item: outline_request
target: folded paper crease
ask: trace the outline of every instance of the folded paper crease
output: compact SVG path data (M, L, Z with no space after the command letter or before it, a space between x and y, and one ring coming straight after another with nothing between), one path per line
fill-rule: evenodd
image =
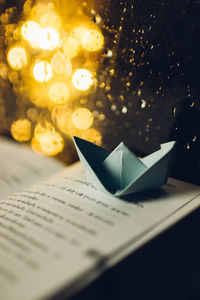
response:
M174 155L176 142L174 141L162 144L160 150L157 151L141 159L140 159L131 151L125 146L123 142L118 145L112 152L110 152L92 143L77 137L73 137L74 142L81 162L85 171L87 179L90 181L93 186L102 191L120 197L129 194L141 192L147 190L158 188L164 184L165 184L168 178Z

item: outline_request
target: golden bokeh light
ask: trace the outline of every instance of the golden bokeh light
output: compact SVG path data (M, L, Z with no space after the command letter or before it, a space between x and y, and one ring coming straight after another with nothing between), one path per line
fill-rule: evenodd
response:
M27 115L30 120L34 122L38 120L39 118L39 114L36 108L29 108L27 111Z
M100 15L97 19L96 12L88 6L91 11L90 17L85 10L87 5L86 1L80 4L76 1L52 0L25 0L23 4L23 13L15 19L6 17L6 10L2 17L5 30L3 37L7 57L7 61L0 63L0 78L8 81L12 86L12 91L15 95L17 108L15 120L12 124L10 130L13 138L20 142L30 141L33 150L44 154L53 156L63 151L64 145L64 139L71 139L74 134L99 145L102 143L102 136L98 130L93 128L94 118L102 122L105 118L105 114L98 112L98 106L94 112L85 107L91 102L90 92L93 93L98 81L96 76L100 59L101 50L104 46L104 37L101 31L102 25Z
M70 59L67 57L62 53L58 52L52 58L51 63L53 71L58 74L62 75L66 75L68 78L71 75L72 71L72 65Z
M36 48L40 48L40 44L39 42L41 38L40 37L41 33L41 29L38 23L33 21L27 21L22 25L21 32L24 39L28 41L31 46L31 47Z
M102 136L101 134L97 129L93 128L89 128L89 129L82 131L80 135L80 138L87 140L93 143L94 143L99 146L102 145Z
M41 136L47 133L48 132L54 132L55 130L55 128L52 123L49 122L45 120L38 122L34 130L34 135L37 140L40 140Z
M32 82L32 86L30 90L29 91L29 98L31 102L35 105L39 107L43 107L44 108L48 107L49 103L51 102L48 95L48 90L49 92L48 86L44 85L40 86L42 85L33 84Z
M93 82L93 77L92 73L85 69L77 69L73 75L72 80L72 84L73 82L74 87L80 90L85 91L89 89L92 86Z
M37 21L39 22L42 17L43 16L47 13L48 9L48 6L41 2L37 2L39 3L36 3L36 5L34 5L31 9L30 15L32 19ZM29 1L25 2L28 4Z
M55 107L54 108L51 113L51 118L53 122L59 129L62 133L70 135L71 120L72 110L68 107L65 105L60 105Z
M62 40L61 46L63 50L65 56L71 58L73 58L77 56L79 52L80 49L78 41L75 38L71 37L67 37Z
M72 115L72 121L75 127L78 129L84 130L90 128L92 126L93 122L93 115L91 111L86 108L78 108Z
M55 29L51 28L45 28L41 30L41 33L39 37L40 38L39 42L40 46L43 50L52 50L59 46L59 34Z
M81 45L83 36L88 30L89 29L85 26L80 26L76 27L71 31L70 36L75 39L78 43L79 44Z
M49 122L44 120L39 122L38 123L35 128L34 133L34 138L32 141L32 147L36 149L37 150L41 151L46 155L54 156L61 152L63 149L64 145L64 141L61 135L56 131L54 125Z
M63 104L67 102L70 96L70 90L66 84L64 83L56 83L51 86L49 90L49 96L52 101L57 104Z
M14 121L11 126L11 133L14 139L20 142L22 142L29 141L31 138L31 122L27 119L20 119L15 121Z
M53 76L52 68L50 64L48 62L44 61L39 61L41 62L36 62L33 69L33 75L36 80L40 82L46 82L50 80Z
M43 152L41 148L39 140L37 140L34 136L31 141L31 147L34 152L42 154L41 153Z
M45 28L49 27L53 28L60 29L62 23L61 22L61 18L56 13L52 12L49 12L45 14L41 17L39 22L41 26Z
M42 135L41 135L39 140L40 146L42 151L45 155L54 156L61 152L63 152L62 151L64 147L64 141L61 135L56 131L52 132L53 131L49 131Z
M22 69L27 63L27 56L26 51L23 47L19 46L17 46L12 48L11 48L8 53L7 57L9 64L13 69L18 70Z
M103 48L104 42L104 38L101 32L97 30L91 29L93 30L89 30L85 32L84 32L81 40L81 44L84 49L88 51L93 52L98 51Z

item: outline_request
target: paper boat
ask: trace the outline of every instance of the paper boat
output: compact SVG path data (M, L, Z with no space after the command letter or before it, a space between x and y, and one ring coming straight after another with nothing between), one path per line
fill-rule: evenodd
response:
M84 168L88 181L99 190L113 195L119 197L127 195L157 188L165 184L168 178L171 168L175 150L175 141L168 142L161 145L161 149L141 159L140 159L123 144L125 143L121 143L111 152L110 152L92 143L77 137L73 137L76 148L81 162Z

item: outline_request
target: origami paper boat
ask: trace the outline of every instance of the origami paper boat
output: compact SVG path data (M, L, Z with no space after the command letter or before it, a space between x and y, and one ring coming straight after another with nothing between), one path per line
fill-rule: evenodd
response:
M119 197L134 193L136 193L157 188L166 183L171 168L175 150L175 141L168 142L161 145L161 149L141 159L140 159L123 144L125 143L120 143L111 153L108 151L92 143L77 137L73 137L78 154L84 168L88 180L93 186L102 191L113 195Z

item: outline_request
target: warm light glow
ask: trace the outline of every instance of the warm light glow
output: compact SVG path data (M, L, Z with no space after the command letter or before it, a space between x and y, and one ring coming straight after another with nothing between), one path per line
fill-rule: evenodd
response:
M89 129L82 131L81 136L80 134L80 138L87 140L100 146L102 143L102 136L101 134L97 129L93 128L89 128Z
M14 139L20 142L24 142L30 140L31 138L31 122L27 119L20 119L18 120L13 122L11 126L11 133Z
M33 151L37 153L42 153L42 149L41 148L40 143L34 136L31 141L31 146Z
M42 16L46 14L48 8L47 5L44 5L46 4L41 2L43 1L37 1L35 2L39 2L31 8L31 18L38 21L40 20ZM30 8L31 6L30 2L29 1L26 1ZM29 2L28 4L27 2L28 2ZM29 12L30 14L30 11Z
M91 111L85 108L79 108L73 113L72 117L72 121L75 127L79 129L83 130L87 129L91 127L93 123L93 115Z
M71 120L72 110L68 107L65 105L61 105L57 106L53 109L51 114L51 118L54 124L58 127L60 131L66 134L70 134Z
M7 61L0 63L0 79L9 81L16 99L17 110L15 120L11 126L10 131L14 139L20 142L29 141L33 150L48 155L56 155L63 151L64 145L64 139L71 139L75 135L99 145L102 143L102 135L98 130L93 128L95 118L99 123L106 118L102 111L103 105L99 99L92 101L90 94L97 86L97 72L100 61L106 58L106 54L100 58L101 50L104 46L104 38L102 28L103 24L101 18L93 8L85 2L58 0L24 0L22 12L16 19L14 9L6 9L2 16L3 29L2 36L6 46L2 50L2 55L6 50ZM103 82L100 77L102 87L108 92L108 84ZM70 144L64 150L65 154L72 151ZM109 49L105 51L110 56ZM3 120L5 110L3 105Z
M41 39L40 37L41 33L41 29L38 23L37 23L33 21L28 21L24 23L21 30L23 38L28 41L30 45L34 48L40 48L39 40Z
M56 53L52 58L51 63L53 71L58 74L62 75L66 75L68 78L71 75L72 71L72 66L71 62L69 58L66 58L64 54L59 52L60 53Z
M47 92L48 94L48 90L49 91L47 86L45 85L36 85L33 83L32 82L32 87L29 91L29 98L32 103L37 106L45 108L48 107L48 106L51 101L50 101Z
M64 52L64 54L66 57L73 58L77 56L79 51L79 44L75 38L69 37L68 38L64 38L62 41L62 48Z
M67 102L70 96L70 91L67 85L63 83L57 83L53 85L50 88L49 92L49 96L52 101L57 104L63 104Z
M10 65L13 69L19 70L24 67L27 63L27 57L25 49L23 47L17 46L19 47L14 47L9 50L7 58Z
M74 86L75 87L80 90L88 90L91 86L93 83L93 76L88 70L84 69L78 69L73 75L72 81Z
M61 26L61 21L60 17L55 13L53 12L49 12L45 14L41 17L40 21L40 25L45 28L49 27L59 29Z
M104 38L101 32L97 30L89 30L85 32L84 31L81 41L82 47L86 50L92 52L96 51L101 50L104 44Z
M57 31L55 29L51 28L44 28L46 29L42 29L39 42L40 43L40 47L44 50L52 50L56 48L59 44L59 35Z
M56 131L54 127L50 122L46 121L40 121L36 126L34 131L34 135L36 140L32 140L32 147L34 147L39 150L41 150L44 154L53 156L56 155L62 151L64 146L64 142L62 136ZM39 143L39 145L37 144L36 139Z
M55 131L56 132L48 132L42 135L39 140L41 149L43 153L47 155L54 156L61 152L63 152L62 151L64 147L64 141L62 137L59 133Z
M35 128L34 131L34 135L37 140L40 140L41 136L47 133L48 132L54 132L55 130L55 128L52 123L51 123L47 121L44 120L39 122L38 123Z
M42 61L36 63L33 69L33 74L35 79L40 82L46 82L50 80L52 78L53 74L51 65L48 62Z
M70 34L81 46L83 36L88 30L86 26L77 26L79 27L75 27L71 32Z

